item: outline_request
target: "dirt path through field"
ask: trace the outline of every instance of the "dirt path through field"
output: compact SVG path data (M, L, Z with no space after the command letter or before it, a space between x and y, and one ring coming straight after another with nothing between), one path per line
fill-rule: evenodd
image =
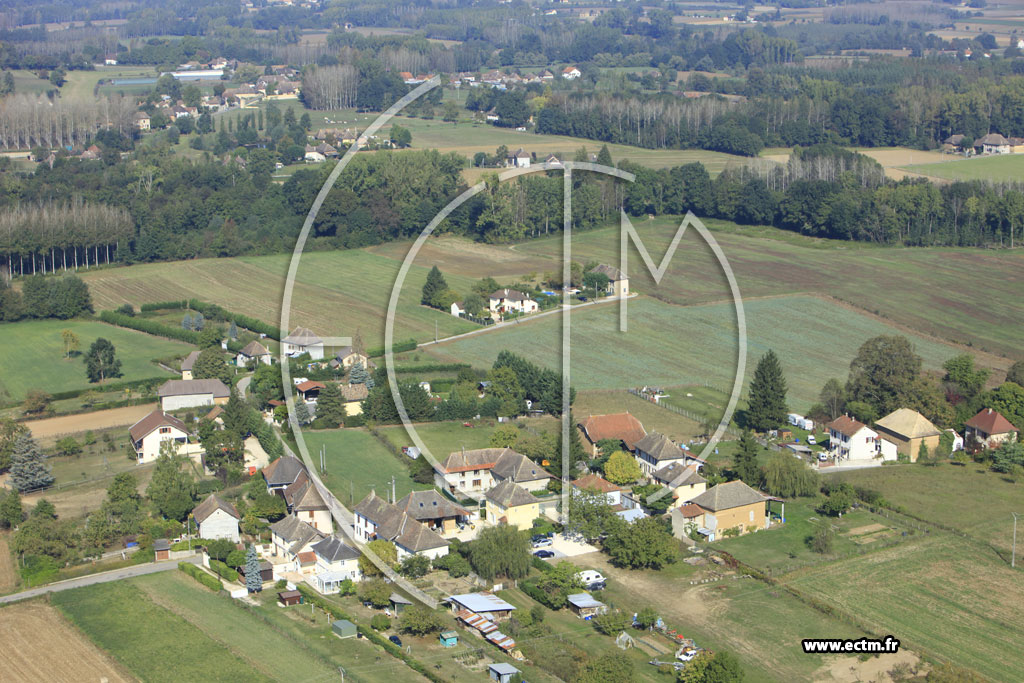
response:
M9 533L0 533L0 592L7 592L15 586L16 580L16 575L8 544Z
M154 410L157 404L146 404L73 415L61 416L30 421L23 423L29 428L36 439L50 439L69 434L74 434L92 430L98 430L121 426L130 426Z
M72 681L114 683L135 680L122 672L116 664L63 619L56 610L43 602L35 601L6 607L0 611L0 641L5 644L0 650L0 680L10 683L46 681Z

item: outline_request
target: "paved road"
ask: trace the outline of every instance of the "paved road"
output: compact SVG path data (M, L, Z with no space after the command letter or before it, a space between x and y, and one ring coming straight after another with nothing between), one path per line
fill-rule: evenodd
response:
M237 384L237 388L241 398L244 399L246 398L246 394L253 375L246 375L239 380Z
M514 325L523 324L548 316L560 314L566 305L562 304L553 309L519 318L498 323L478 329L432 341L423 342L417 345L421 348L430 345L439 344L480 334ZM618 297L608 297L569 306L574 311L590 306L606 304L619 301ZM627 295L626 299L633 299L639 295L635 294Z
M178 561L166 561L157 563L149 563L85 576L53 583L13 594L0 597L0 604L9 603L39 596L47 593L58 592L75 588L120 580L155 573L177 569ZM197 565L200 561L200 556L196 556L183 560Z

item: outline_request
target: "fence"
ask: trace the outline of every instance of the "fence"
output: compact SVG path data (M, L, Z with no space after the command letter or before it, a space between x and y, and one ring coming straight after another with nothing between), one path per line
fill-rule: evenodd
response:
M679 415L698 423L702 424L708 421L708 416L695 413L687 410L683 408L660 401L655 400L653 395L648 395L635 388L629 388L628 392L639 399L653 404L661 408ZM731 425L727 425L725 432L732 436L739 437L741 432ZM715 388L705 384L707 388Z

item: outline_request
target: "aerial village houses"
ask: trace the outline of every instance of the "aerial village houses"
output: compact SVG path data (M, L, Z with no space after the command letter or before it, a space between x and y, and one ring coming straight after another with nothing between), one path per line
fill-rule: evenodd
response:
M538 304L527 295L517 290L504 288L497 290L489 296L489 310L493 313L500 315L511 313L531 313L538 310Z
M162 410L167 411L206 406L226 404L230 396L228 388L218 379L193 379L189 380L168 380L158 390Z
M704 464L697 455L681 448L666 437L655 432L651 432L634 444L634 454L643 474L648 477L652 477L656 471L674 463L682 465L695 464L699 468Z
M157 409L130 427L129 434L133 449L136 454L138 464L143 464L155 461L160 455L161 444L169 440L176 444L176 451L188 442L188 429L182 421Z
M883 459L894 460L896 456L896 449L891 442L885 442L884 446L880 442L878 433L868 427L864 424L844 414L826 425L829 432L829 443L830 453L838 462L847 461L869 461L875 459L882 451Z
M703 493L706 489L707 480L699 474L698 467L694 464L684 465L677 462L673 462L656 471L652 476L653 482L665 487L672 489L672 494L675 500L680 503L689 501Z
M552 477L548 472L525 456L509 448L483 448L485 449L463 450L451 453L435 471L435 486L452 494L477 494L486 492L499 482L509 480L527 490L533 492L545 489Z
M301 475L305 474L305 466L295 457L286 455L278 458L262 469L262 474L267 485L268 493L283 495L286 488L294 483Z
M422 491L413 491L397 502L395 507L432 530L443 535L450 535L458 531L459 526L468 524L473 514L468 510L447 499L434 489Z
M295 516L288 515L270 526L272 549L271 561L277 577L289 572L294 572L308 576L315 572L316 556L311 547L327 536Z
M621 441L627 451L632 452L637 442L646 436L646 432L640 421L628 412L613 414L593 415L584 419L578 424L590 455L598 455L598 442L607 439L612 439Z
M242 518L233 504L220 498L217 494L213 493L193 509L192 515L197 524L199 537L207 540L224 539L237 543L239 539L238 523Z
M609 295L617 297L625 297L629 295L629 280L626 274L617 268L609 265L600 264L590 272L604 274L609 279L606 292Z
M378 539L388 540L396 545L399 561L413 554L422 555L434 559L448 554L448 540L371 491L372 492L352 509L355 514L354 534L357 540L363 543Z
M331 535L310 546L316 557L315 574L311 576L313 586L320 592L324 594L337 593L340 589L340 584L346 580L357 582L361 579L362 575L358 562L360 552L337 535Z
M180 367L182 376L181 380L193 380L193 367L196 360L200 356L200 351L196 350L189 353L182 361Z
M529 168L531 164L531 155L523 150L521 147L518 150L509 154L506 160L505 166L515 168Z
M284 350L285 355L290 356L297 356L308 353L313 360L322 360L324 357L324 343L322 339L317 336L308 328L299 326L295 328L288 336L281 340Z
M926 418L912 409L901 408L874 422L874 427L880 438L894 443L899 454L907 455L911 462L916 462L922 443L930 451L938 445L941 432Z
M346 371L359 362L365 368L369 366L369 358L365 353L357 350L351 346L347 346L338 350L331 364L335 368L340 367Z
M330 534L334 526L330 510L305 470L303 470L292 484L283 489L282 494L290 514L301 519L308 524L319 531Z
M967 445L985 448L995 448L1003 443L1016 441L1018 429L997 411L989 408L982 410L965 423L965 441Z
M485 520L493 524L505 524L521 529L527 529L531 528L535 519L540 516L540 501L530 493L510 480L504 480L485 494Z
M250 362L255 361L268 365L272 364L272 357L270 351L264 346L257 341L253 340L242 349L236 357L236 365L239 367L246 367Z
M738 529L739 535L767 528L766 505L768 498L740 480L715 485L689 502L703 510L703 516L695 519L699 530L711 541L722 538L723 533L729 529ZM677 537L681 537L675 527L676 516L673 515L673 532Z

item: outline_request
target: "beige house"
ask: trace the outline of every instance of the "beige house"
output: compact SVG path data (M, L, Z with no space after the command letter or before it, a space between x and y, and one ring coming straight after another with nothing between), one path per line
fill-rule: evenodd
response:
M716 485L689 502L703 510L702 528L710 541L719 540L724 537L724 532L730 529L738 529L739 535L767 528L766 505L767 497L738 480Z
M652 476L652 480L656 483L672 489L672 494L678 504L689 501L703 493L706 489L707 480L701 476L696 465L683 465L677 462L673 462L655 472Z
M369 357L363 352L355 350L352 346L342 347L337 353L331 364L335 368L340 367L347 370L357 363L361 363L365 369L369 367Z
M509 448L486 448L458 451L450 454L435 472L435 484L441 489L453 494L469 495L484 493L502 481L509 480L532 492L544 490L552 476L541 467L525 456Z
M540 514L540 501L527 491L510 480L505 480L487 492L485 496L486 501L484 514L486 521L492 524L505 524L521 529L528 529L532 527L534 521Z
M230 396L228 388L218 379L192 379L188 380L168 380L158 390L162 410L167 411L206 406L226 404Z
M339 592L341 583L346 580L357 582L361 580L362 574L358 562L360 551L346 542L336 534L323 539L311 546L316 558L315 565L315 573L306 580L322 594L329 594Z
M306 575L312 575L316 570L316 556L311 547L327 536L295 516L288 515L271 525L272 554L275 573L275 578L286 572L296 572Z
M283 490L283 497L286 503L289 513L305 522L322 533L331 533L333 529L333 521L330 510L306 472L304 471L299 474L294 482Z
M1005 442L1016 441L1018 429L997 411L990 408L981 411L965 423L965 443L969 445L978 445L984 448L994 448Z
M938 445L941 432L928 419L916 411L906 408L901 408L876 421L874 426L880 438L891 442L896 445L897 452L908 456L911 462L916 462L922 443L931 451Z
M691 532L704 528L704 509L690 501L680 506L674 507L670 512L670 516L672 527L672 531L674 536L681 539L689 537Z
M189 353L182 361L180 367L182 376L182 380L193 380L193 366L201 351L196 350Z
M629 281L627 275L617 268L605 264L601 264L594 268L591 272L603 274L607 276L609 281L606 291L608 295L619 297L625 297L629 295Z

